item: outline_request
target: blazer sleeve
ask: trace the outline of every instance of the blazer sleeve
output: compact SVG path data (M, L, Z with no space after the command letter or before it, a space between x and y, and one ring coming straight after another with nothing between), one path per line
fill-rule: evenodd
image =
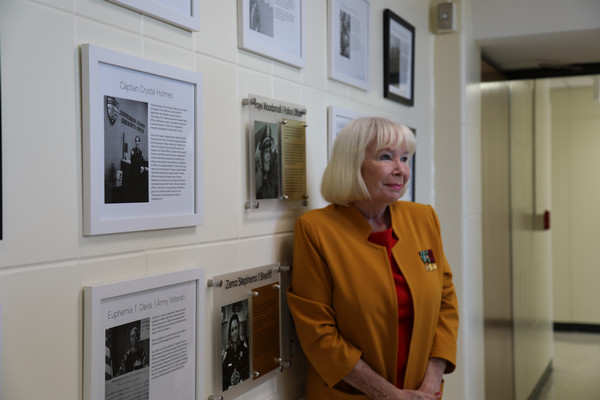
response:
M448 361L445 373L449 373L454 371L456 366L457 340L459 321L458 303L455 289L452 278L452 272L442 249L443 260L441 260L442 276L442 293L439 317L432 349L430 356L444 359ZM441 244L441 230L438 218L434 210L432 209L433 216L440 239Z
M343 338L338 331L336 324L336 313L332 305L333 281L330 269L323 257L321 244L317 234L307 219L300 217L296 222L294 242L294 258L291 284L287 294L288 303L302 348L308 360L328 386L333 387L349 373L361 357L361 351Z

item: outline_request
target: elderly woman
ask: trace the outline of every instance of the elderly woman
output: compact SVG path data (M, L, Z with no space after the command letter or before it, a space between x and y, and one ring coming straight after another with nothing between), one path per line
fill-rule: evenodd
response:
M324 173L321 188L322 196L332 204L322 209L309 211L299 218L296 222L292 281L287 297L302 347L307 358L306 399L349 399L348 394L359 394L352 398L393 399L441 399L442 376L455 370L458 321L458 306L450 268L444 255L438 218L430 206L397 200L404 194L410 175L408 161L415 151L416 143L413 133L406 127L381 118L360 118L350 122L340 132L335 142L329 163Z

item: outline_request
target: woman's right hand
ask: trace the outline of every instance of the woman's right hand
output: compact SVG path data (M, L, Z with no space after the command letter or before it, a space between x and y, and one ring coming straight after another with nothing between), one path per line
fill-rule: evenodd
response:
M401 397L398 397L398 399L403 400L437 400L441 398L442 393L440 392L435 393L431 394L416 390L399 390L399 392L402 392Z
M441 398L441 392L429 393L418 390L405 390L399 389L394 385L375 372L368 364L361 359L359 359L356 365L344 379L344 381L362 392L374 400L382 399L411 400L437 400Z

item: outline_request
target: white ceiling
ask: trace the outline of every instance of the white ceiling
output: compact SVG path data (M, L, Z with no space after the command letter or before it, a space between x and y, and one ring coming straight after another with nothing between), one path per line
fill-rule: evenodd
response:
M533 69L543 67L558 67L570 64L600 63L600 29L587 30L507 37L483 40L477 40L485 57L501 70Z
M481 49L483 58L489 63L509 77L544 76L570 76L594 73L600 75L600 0L471 0L472 10L471 21L475 40ZM591 84L589 79L575 80L567 79L566 84L581 85Z
M579 69L572 64L587 64L600 63L600 29L569 32L510 37L477 41L481 48L483 57L498 69L502 71L527 70L533 70L542 68L559 70L568 74L576 75ZM593 77L589 75L583 76L571 76L559 78L551 78L551 88L581 87L593 86Z

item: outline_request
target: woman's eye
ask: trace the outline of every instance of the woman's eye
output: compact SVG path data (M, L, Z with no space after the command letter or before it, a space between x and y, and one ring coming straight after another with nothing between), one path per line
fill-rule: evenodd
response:
M381 161L382 160L391 160L392 158L390 154L385 153L380 156Z
M408 156L403 156L402 158L401 156L401 161L405 163L407 163L409 160Z

